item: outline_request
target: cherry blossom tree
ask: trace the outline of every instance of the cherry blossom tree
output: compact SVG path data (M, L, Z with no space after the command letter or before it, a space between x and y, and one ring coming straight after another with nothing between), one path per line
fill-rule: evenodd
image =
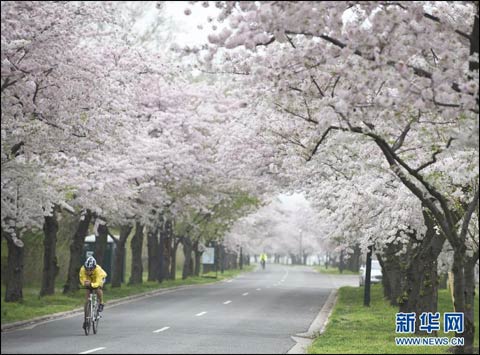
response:
M478 4L406 2L339 3L335 2L260 2L223 2L218 4L222 11L217 19L228 24L209 37L211 45L207 55L202 58L211 67L217 65L212 55L217 52L222 72L243 74L253 102L261 89L262 99L284 115L266 115L279 135L302 150L308 164L313 164L331 151L324 143L338 137L339 131L362 137L377 147L397 179L418 199L434 218L435 223L455 250L455 309L466 313L466 350L471 350L473 335L473 288L467 286L466 277L470 277L471 260L478 260L478 245L472 244L468 232L474 212L478 205ZM457 171L468 172L462 177Z

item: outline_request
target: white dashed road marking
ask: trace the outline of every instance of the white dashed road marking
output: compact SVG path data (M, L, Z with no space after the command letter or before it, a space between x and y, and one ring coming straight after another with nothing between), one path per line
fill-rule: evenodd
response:
M229 300L223 303L224 304L228 304L232 302L233 301Z
M162 332L170 328L171 327L165 326L167 327L164 327L160 329L153 331L153 333L157 333Z
M97 348L89 350L79 353L80 354L86 354L94 352L100 350L105 349L105 347L101 347Z
M201 316L207 313L208 312L201 312L197 314L195 315L197 316Z

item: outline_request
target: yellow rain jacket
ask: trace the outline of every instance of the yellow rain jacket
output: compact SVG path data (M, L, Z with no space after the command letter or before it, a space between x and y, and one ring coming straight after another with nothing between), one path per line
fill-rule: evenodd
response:
M93 272L90 276L88 275L84 266L81 267L79 272L80 284L83 286L86 280L88 280L91 282L91 286L92 288L96 288L103 285L107 276L107 273L97 264Z

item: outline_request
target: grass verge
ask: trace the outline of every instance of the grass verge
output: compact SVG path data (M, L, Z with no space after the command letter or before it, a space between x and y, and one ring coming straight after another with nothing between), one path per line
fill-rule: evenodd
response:
M19 302L4 302L5 290L5 286L1 287L1 325L17 321L26 320L45 315L72 310L81 307L84 301L84 291L80 290L69 295L62 295L62 285L57 283L56 294L42 297L39 296L39 287L25 287L23 290L23 301ZM130 285L124 284L119 288L112 288L107 283L104 295L105 301L108 306L108 301L159 289L169 288L184 285L203 284L215 282L233 277L243 272L253 271L255 265L244 266L243 270L238 269L230 270L226 270L223 274L218 271L218 278L214 279L215 273L204 274L208 277L191 277L184 280L181 279L181 273L177 273L177 280L167 280L161 283L150 281L145 281L141 284L137 285Z
M359 272L355 272L348 270L343 270L343 272L341 274L340 272L338 268L339 267L333 267L325 268L325 266L321 265L323 266L315 266L314 268L317 272L327 274L341 275L339 274L348 275L359 275Z
M388 301L384 300L382 285L372 285L371 307L363 307L363 287L343 287L339 289L338 299L327 326L325 332L316 339L308 349L308 353L313 354L448 354L449 346L396 346L395 337L410 336L395 333L395 318L398 308L391 306ZM442 319L444 312L454 311L448 290L439 290L438 309ZM474 347L478 348L479 340L478 329L479 323L478 312L476 312L475 319L476 330ZM443 319L438 337L452 337L453 333L443 334ZM478 311L479 304L478 288L475 301L475 306Z

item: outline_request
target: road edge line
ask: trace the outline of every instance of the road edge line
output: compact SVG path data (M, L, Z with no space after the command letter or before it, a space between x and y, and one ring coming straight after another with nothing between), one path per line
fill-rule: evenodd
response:
M297 334L291 337L296 343L286 354L305 354L307 349L315 339L317 337L324 332L329 320L331 314L338 298L338 289L333 289L326 301L324 305L311 324L307 332Z

